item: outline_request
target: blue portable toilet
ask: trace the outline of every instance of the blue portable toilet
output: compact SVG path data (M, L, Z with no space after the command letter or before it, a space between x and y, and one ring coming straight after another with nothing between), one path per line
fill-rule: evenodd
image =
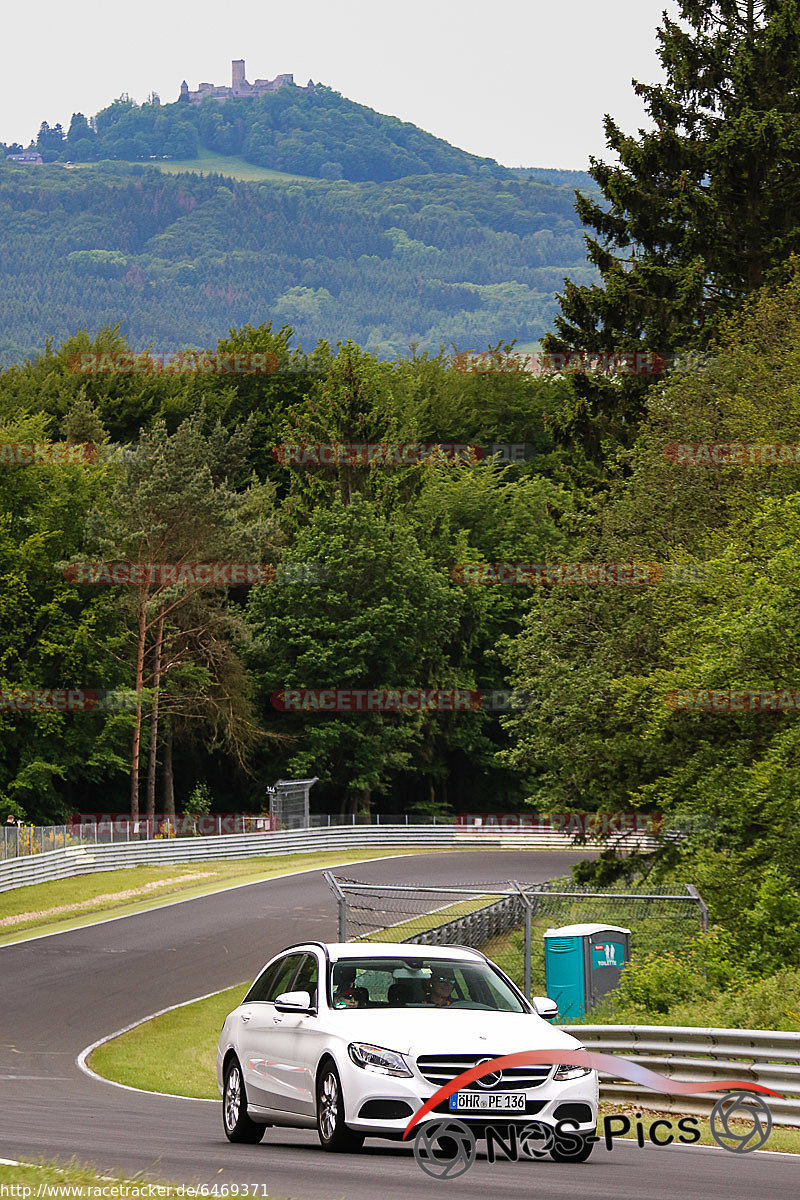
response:
M629 959L630 929L600 924L575 924L555 929L551 928L544 934L546 994L558 1004L560 1018L566 1020L582 1018L606 993L617 986L622 969Z

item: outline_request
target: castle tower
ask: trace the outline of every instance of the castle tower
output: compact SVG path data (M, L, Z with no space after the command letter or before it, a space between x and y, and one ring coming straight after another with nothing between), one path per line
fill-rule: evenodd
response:
M179 101L184 101L188 100L189 96L189 90L187 81L183 79L180 89Z
M234 96L243 95L247 93L249 89L245 75L245 59L240 60L232 60L232 91Z

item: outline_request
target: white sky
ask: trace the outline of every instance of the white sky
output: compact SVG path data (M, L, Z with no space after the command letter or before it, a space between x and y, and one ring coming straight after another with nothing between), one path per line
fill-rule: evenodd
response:
M154 89L165 103L175 99L184 76L193 90L199 82L230 83L230 59L246 58L248 80L290 71L302 85L311 77L376 110L408 120L462 148L512 166L586 167L589 155L606 156L602 119L608 111L631 133L644 122L643 108L631 90L631 77L652 83L662 78L654 44L662 9L676 10L675 0L402 0L238 0L228 4L197 0L141 0L131 7L102 0L41 0L36 4L14 4L5 8L0 56L0 141L30 141L42 121L67 125L74 110L90 116L125 91L139 103Z

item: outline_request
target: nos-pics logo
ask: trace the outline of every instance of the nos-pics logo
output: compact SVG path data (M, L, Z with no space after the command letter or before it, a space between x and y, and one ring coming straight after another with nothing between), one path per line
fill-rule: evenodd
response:
M434 1093L411 1118L404 1133L404 1140L429 1113L458 1091L491 1075L501 1078L504 1069L535 1064L584 1066L618 1078L625 1078L664 1094L681 1095L726 1091L714 1105L710 1119L710 1130L717 1144L733 1153L748 1153L763 1147L772 1132L772 1115L761 1095L782 1096L773 1090L748 1081L726 1080L700 1085L667 1078L638 1063L609 1054L578 1050L523 1052L486 1060L467 1070ZM493 1145L501 1146L505 1158L542 1158L548 1155L562 1161L586 1159L594 1143L601 1140L594 1127L581 1129L577 1121L567 1120L553 1125L540 1121L508 1126L502 1131L484 1125L489 1160L493 1162ZM418 1127L414 1143L414 1155L419 1166L427 1175L442 1180L458 1178L470 1169L477 1156L477 1136L466 1123L450 1118L430 1119ZM604 1117L604 1138L607 1149L612 1150L614 1137L631 1131L628 1117ZM665 1146L674 1142L671 1123L662 1119L652 1123L648 1136L654 1145ZM699 1130L686 1130L686 1123L695 1119L683 1117L678 1126L694 1136L678 1138L689 1143L700 1140ZM642 1123L637 1121L636 1143L640 1148L646 1145Z

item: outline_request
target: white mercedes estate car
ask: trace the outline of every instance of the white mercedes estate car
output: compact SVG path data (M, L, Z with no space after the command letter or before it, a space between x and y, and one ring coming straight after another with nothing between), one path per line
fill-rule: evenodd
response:
M529 1002L508 977L479 951L462 947L383 943L326 944L308 941L283 950L266 965L241 1003L225 1020L218 1045L217 1070L225 1132L230 1142L259 1142L268 1126L316 1127L322 1147L333 1152L359 1150L366 1136L400 1138L414 1113L441 1087L480 1062L519 1051L582 1049L578 1040L547 1022L558 1014L555 1003L542 997ZM555 1137L549 1154L557 1160L584 1160L592 1150L597 1115L598 1089L597 1073L582 1067L537 1065L511 1068L482 1078L438 1105L423 1119L457 1118L483 1137L486 1125L539 1122L549 1129L567 1120L575 1153L563 1154Z

